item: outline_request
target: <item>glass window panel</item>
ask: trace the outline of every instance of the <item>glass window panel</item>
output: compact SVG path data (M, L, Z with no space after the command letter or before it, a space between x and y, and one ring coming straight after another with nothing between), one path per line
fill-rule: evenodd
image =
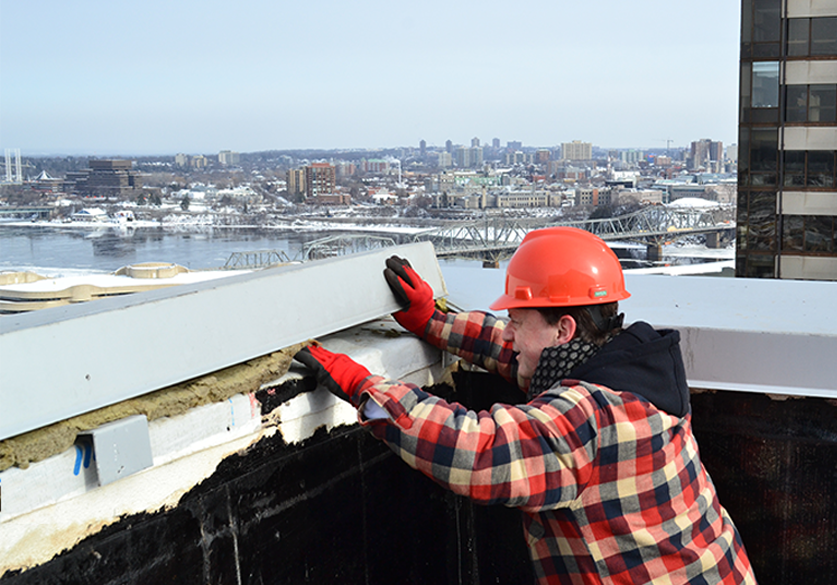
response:
M804 233L804 222L802 216L783 216L783 249L787 251L803 251Z
M739 127L738 169L739 175L748 173L749 169L750 153L750 133L748 128L744 127Z
M780 0L761 0L754 5L753 22L753 42L776 42L780 40Z
M779 108L752 108L750 111L750 122L755 124L757 123L766 124L764 123L779 124Z
M746 276L753 278L774 278L774 257L771 255L758 254L760 255L749 254L747 257L747 261Z
M823 18L815 18L811 19L811 55L837 55L837 17L827 17Z
M751 102L751 64L746 62L741 64L740 79L740 107L739 122L747 122L746 113L749 110Z
M746 277L746 256L738 254L735 261L736 269L735 277L740 278Z
M804 216L805 220L804 241L804 252L833 252L833 219L829 216Z
M789 56L804 56L808 54L809 35L810 19L805 18L801 19L792 19L788 20L787 46L786 53Z
M752 95L751 102L753 108L776 108L779 104L779 61L770 61L768 62L756 62L752 63Z
M779 42L773 43L757 43L752 45L752 58L777 58L781 56L781 48Z
M803 122L807 121L807 103L808 87L805 85L790 85L786 87L785 114L785 122Z
M742 0L741 25L741 39L742 43L749 43L752 39L752 0Z
M775 172L770 173L760 172L750 172L750 185L754 186L768 187L777 185L777 173Z
M775 247L776 221L776 192L759 192L755 191L750 193L748 232L748 249L755 250L773 251Z
M833 122L837 121L837 84L810 85L808 104L808 122Z
M834 184L834 151L808 151L807 172L807 183L809 187L832 187Z
M751 171L773 171L777 170L778 137L778 128L770 129L752 129L750 139L750 167Z
M784 151L784 184L786 187L795 186L804 187L806 183L805 178L805 151Z
M747 250L747 226L743 225L739 222L737 226L736 232L736 244L737 250L742 251Z

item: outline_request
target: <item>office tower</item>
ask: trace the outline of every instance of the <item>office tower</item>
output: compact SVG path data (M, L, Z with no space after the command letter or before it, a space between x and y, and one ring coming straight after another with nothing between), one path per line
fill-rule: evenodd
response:
M837 189L834 184L837 153L837 0L742 0L741 62L738 157L738 184L736 276L822 280L837 280Z
M132 169L132 161L128 160L108 159L90 159L89 168L79 172L67 173L68 188L71 192L82 195L91 196L100 196L116 198L130 198L143 191L143 179L141 173Z
M426 141L422 139L419 144L420 151L420 155L423 159L426 155Z
M305 168L305 191L306 197L315 197L321 195L329 195L335 192L335 169L333 165L326 163L313 163Z
M471 147L479 147L480 145L480 141L478 137L474 137L471 141Z
M592 160L592 143L587 143L575 140L572 143L562 143L562 158L568 160Z
M507 149L513 151L518 151L522 149L522 142L520 141L508 141L507 144Z
M496 150L500 148L500 139L498 138L493 138L492 143L492 148Z
M447 140L445 146L445 151L449 153L452 153L453 151L453 144L451 140Z

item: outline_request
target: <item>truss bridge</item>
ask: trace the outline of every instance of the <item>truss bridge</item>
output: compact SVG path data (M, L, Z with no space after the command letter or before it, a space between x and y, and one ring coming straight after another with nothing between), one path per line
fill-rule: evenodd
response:
M734 208L715 207L708 209L682 208L669 208L662 206L649 206L639 211L618 217L572 221L562 221L513 218L505 216L488 217L483 220L450 224L415 235L413 241L429 241L434 244L438 257L453 256L477 257L490 262L495 262L513 253L528 232L535 229L554 226L568 226L580 228L595 234L605 240L615 240L639 243L647 246L650 260L659 259L662 245L688 235L703 234L707 235L707 247L717 247L735 235Z

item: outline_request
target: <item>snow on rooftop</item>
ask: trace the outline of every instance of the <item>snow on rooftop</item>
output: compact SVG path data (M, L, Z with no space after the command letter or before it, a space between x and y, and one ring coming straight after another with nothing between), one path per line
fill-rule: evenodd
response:
M676 200L668 204L668 207L704 208L719 207L720 205L717 201L713 201L694 197L685 197Z

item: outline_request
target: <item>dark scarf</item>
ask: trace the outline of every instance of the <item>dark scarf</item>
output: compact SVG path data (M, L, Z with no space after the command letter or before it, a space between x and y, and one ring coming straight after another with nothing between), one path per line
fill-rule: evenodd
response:
M539 394L549 389L564 378L577 367L589 360L601 347L578 339L574 339L567 344L545 348L542 352L536 370L531 378L528 395L530 400Z

